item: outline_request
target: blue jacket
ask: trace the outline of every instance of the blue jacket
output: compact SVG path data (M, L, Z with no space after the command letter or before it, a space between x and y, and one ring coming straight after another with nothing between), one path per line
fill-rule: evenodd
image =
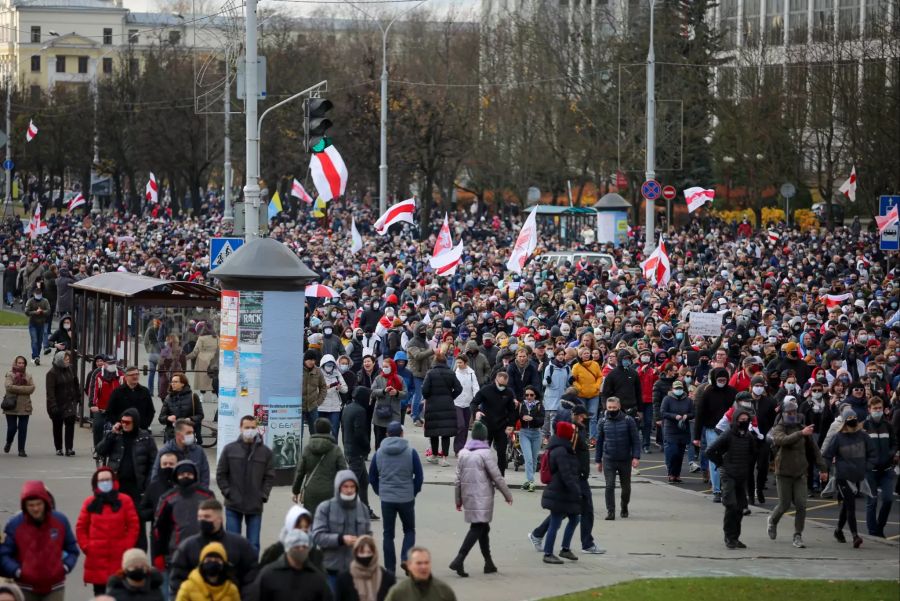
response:
M568 382L571 375L571 369L567 364L561 367L557 366L552 362L544 369L544 390L543 403L545 411L558 411L560 408L560 399L568 386Z
M667 440L689 440L691 435L690 421L693 419L693 400L686 394L679 398L671 394L667 394L662 401L660 409L660 414L663 424L663 437ZM680 423L675 419L677 415L685 415L688 417Z
M373 457L370 464L369 479L372 488L382 501L394 503L406 503L414 500L416 495L421 491L424 477L421 461L416 451L410 447L409 443L406 439L399 437L389 437L384 439L378 450Z
M159 471L160 459L163 454L168 453L173 453L177 456L179 461L185 460L189 460L193 462L198 472L198 481L203 488L209 488L210 484L210 469L207 457L203 449L198 443L185 448L183 451L177 446L176 441L173 439L161 446L156 456L153 466L150 479L155 479Z
M616 417L612 418L607 415L598 423L595 457L595 463L601 463L604 456L610 461L622 461L640 458L641 446L641 439L634 419L620 411Z

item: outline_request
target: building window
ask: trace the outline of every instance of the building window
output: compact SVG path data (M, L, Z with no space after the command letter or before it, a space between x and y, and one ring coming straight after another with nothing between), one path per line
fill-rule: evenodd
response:
M769 44L778 45L782 45L784 41L784 0L766 0L766 39Z
M31 26L31 43L41 43L41 26Z
M181 40L181 32L177 30L170 30L168 36L170 45L178 45Z
M833 5L833 0L813 0L813 41L830 41L832 35L834 22Z
M743 42L744 46L748 46L755 45L759 40L759 32L761 0L744 0L743 8L744 38Z
M738 4L737 0L721 0L720 7L720 17L721 19L720 28L723 40L723 48L730 49L736 46L738 8Z
M102 70L104 74L111 74L113 70L113 59L109 57L104 57L102 61Z
M78 56L78 73L83 74L88 73L88 57L84 56Z
M886 29L889 29L890 24L888 18L887 4L886 0L866 0L865 9L865 27L867 37L882 36Z
M790 0L789 31L789 42L794 43L803 44L807 43L808 31L808 14L807 10L808 4L808 0Z
M129 72L133 75L138 73L140 68L139 63L139 59L131 58L128 62Z
M137 44L139 41L139 34L137 29L130 29L128 33L128 40L129 44Z
M859 0L839 0L838 13L838 29L840 38L843 40L855 39L859 37L860 5Z
M56 73L66 73L66 56L56 56Z
M31 72L41 72L41 57L38 55L32 55L31 58Z
M42 93L41 86L37 85L32 85L29 90L30 94L30 98L32 103L36 103L40 101Z
M112 28L103 28L103 45L113 45L113 32Z

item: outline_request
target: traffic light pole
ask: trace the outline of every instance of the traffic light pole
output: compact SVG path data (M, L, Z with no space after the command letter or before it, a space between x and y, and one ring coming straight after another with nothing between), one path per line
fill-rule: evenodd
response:
M246 171L246 182L244 188L245 226L245 241L249 242L259 237L259 213L260 199L259 176L259 139L257 117L258 91L257 13L257 0L245 0L245 115L246 149L245 159Z
M327 90L327 80L323 80L318 83L281 101L265 110L259 118L256 131L257 139L261 139L261 131L264 119L270 112L295 100L307 94L323 92ZM261 170L260 163L260 154L258 151L256 170L259 175Z
M646 106L646 166L645 181L655 180L655 122L656 116L655 107L655 64L654 41L654 12L655 0L650 0L650 29L649 46L647 59ZM644 254L648 255L653 252L655 245L655 201L646 198L645 213L645 241Z

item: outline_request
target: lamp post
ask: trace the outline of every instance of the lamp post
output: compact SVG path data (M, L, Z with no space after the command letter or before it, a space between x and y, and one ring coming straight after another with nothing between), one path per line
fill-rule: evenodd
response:
M649 45L647 59L646 104L646 156L645 181L655 179L655 65L654 40L654 16L655 0L650 0L650 14ZM655 201L646 198L645 213L646 222L644 255L648 255L653 252L655 243Z
M257 134L257 113L258 95L257 62L258 58L257 45L257 0L245 0L245 117L246 151L245 155L246 183L244 187L245 227L245 241L250 242L259 236L259 208L260 204L259 171L259 140Z

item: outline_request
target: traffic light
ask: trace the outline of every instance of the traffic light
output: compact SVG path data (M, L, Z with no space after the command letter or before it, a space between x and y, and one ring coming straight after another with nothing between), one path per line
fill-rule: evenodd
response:
M332 109L334 105L331 101L323 98L312 98L307 100L305 110L305 118L304 127L306 148L312 152L320 152L324 151L326 147L330 145L330 139L325 136L326 131L333 125L332 121L326 117L326 113Z

